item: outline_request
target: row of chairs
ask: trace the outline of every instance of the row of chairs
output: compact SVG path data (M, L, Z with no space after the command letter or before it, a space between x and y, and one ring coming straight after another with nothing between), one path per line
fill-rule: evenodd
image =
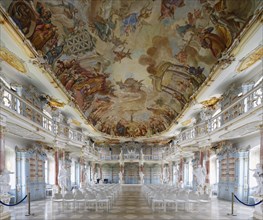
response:
M62 204L63 208L64 208L65 204L67 206L73 204L74 210L77 204L79 209L80 208L80 204L83 204L84 208L90 209L94 209L96 211L100 209L105 209L108 211L112 206L118 195L120 190L120 186L118 185L107 185L107 187L90 187L83 189L75 189L72 191L68 191L63 195L60 193L55 193L53 197L52 198L52 202L57 202Z
M194 208L194 204L198 205L199 204L209 203L211 200L210 201L210 196L206 194L200 195L192 191L174 188L172 187L166 187L150 185L144 185L144 187L143 192L144 192L148 202L154 212L156 209L163 210L165 213L167 209L173 209L178 212L178 206L181 205L183 206L183 210L190 211Z

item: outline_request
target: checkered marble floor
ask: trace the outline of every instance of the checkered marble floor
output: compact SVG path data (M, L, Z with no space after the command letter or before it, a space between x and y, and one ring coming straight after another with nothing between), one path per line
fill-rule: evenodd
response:
M194 210L190 212L182 210L175 211L169 210L165 212L161 211L157 211L153 212L147 203L147 201L141 191L141 186L136 185L132 186L122 186L122 190L115 203L109 212L101 210L96 212L94 211L88 210L82 205L74 209L73 206L70 206L62 208L61 204L53 203L48 199L41 201L33 201L31 204L31 212L33 215L29 216L25 216L27 213L27 204L25 203L14 207L10 207L9 211L11 214L11 219L30 219L34 220L39 219L44 219L48 220L55 219L85 219L100 220L104 219L121 220L130 220L137 219L135 220L158 219L158 220L165 219L206 219L238 219L236 220L245 219L253 220L253 208L248 207L241 205L235 203L235 211L237 216L226 215L231 211L231 203L226 201L218 200L217 198L213 198L211 203L207 204L202 204L194 206Z

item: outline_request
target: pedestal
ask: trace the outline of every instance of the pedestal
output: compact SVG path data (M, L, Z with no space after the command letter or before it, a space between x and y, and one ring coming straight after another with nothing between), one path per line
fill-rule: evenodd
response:
M11 217L9 212L4 210L4 206L2 205L0 205L0 220L7 220L11 219ZM0 195L0 200L5 203L9 204L11 197L12 196L6 195Z
M255 209L253 213L253 217L256 219L258 219L262 220L263 218L263 201L262 203L256 206L255 205ZM263 197L261 197L253 196L255 203L256 203L260 202L263 198Z

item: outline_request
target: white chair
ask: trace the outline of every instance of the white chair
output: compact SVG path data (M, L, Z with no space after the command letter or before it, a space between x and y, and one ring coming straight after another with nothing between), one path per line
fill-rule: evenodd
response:
M80 203L81 203L85 204L83 205L86 206L86 201L84 195L80 192L82 191L77 191L75 194L74 198L75 200L75 208L77 203L78 205L78 209L80 207Z
M152 210L155 211L155 209L159 209L165 211L165 209L163 195L161 192L157 192L152 199Z
M176 211L178 211L178 206L179 204L183 204L184 206L184 210L186 210L186 205L184 204L186 204L188 200L188 196L186 192L185 191L181 191L181 193L180 191L176 197L176 201L175 199L176 205Z
M174 192L173 192L166 194L166 195L164 199L164 211L165 211L169 208L176 210L176 200L175 202L176 198L176 193Z
M97 195L97 209L102 209L106 208L107 212L109 211L110 201L106 194L103 192L99 192Z
M63 207L63 198L61 193L54 193L53 197L52 198L52 202L57 202L62 204Z
M197 194L194 192L190 192L188 196L188 202L187 200L188 204L188 209L189 211L193 210L193 206L194 204L198 204L199 200L199 198L198 194Z
M66 204L64 203L69 204L73 204L74 209L75 207L75 201L73 193L69 191L67 191L64 196L63 200L63 204ZM67 206L68 208L68 205Z
M199 196L199 199L200 203L209 203L211 200L210 196L207 194L203 194Z
M90 192L86 192L85 195L85 199L86 207L89 209L93 209L97 211L97 200L96 195Z

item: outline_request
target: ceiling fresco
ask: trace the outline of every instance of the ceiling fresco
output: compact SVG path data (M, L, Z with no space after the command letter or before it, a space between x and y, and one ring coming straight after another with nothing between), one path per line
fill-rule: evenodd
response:
M258 1L254 0L146 0L49 0L41 1L35 0L19 1L1 0L1 4L5 7L14 22L51 67L56 77L70 94L96 130L117 137L149 137L166 131L175 122L176 118L209 74L210 70L224 51L228 48L247 22L255 9Z

